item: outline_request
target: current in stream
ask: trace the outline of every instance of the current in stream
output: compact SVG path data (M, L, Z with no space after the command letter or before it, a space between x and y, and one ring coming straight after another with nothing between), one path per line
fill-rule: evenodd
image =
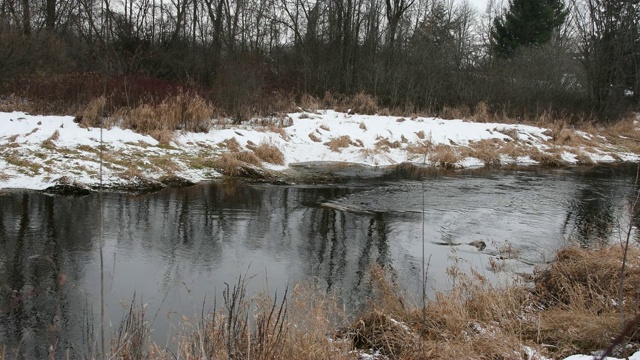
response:
M635 219L630 215L636 174L636 165L560 169L490 170L444 172L402 167L390 171L356 168L339 168L335 171L336 183L317 185L285 185L251 184L239 181L223 181L142 194L111 192L104 193L104 249L105 308L109 331L115 332L123 313L132 300L148 304L147 316L151 318L155 341L163 343L175 333L183 315L197 317L221 302L223 288L245 275L249 281L249 296L265 290L272 295L301 282L312 282L323 289L334 292L347 308L357 309L371 294L370 268L376 263L395 273L399 284L409 293L420 293L424 244L428 294L449 288L448 267L472 268L497 282L502 278L491 270L490 259L500 260L510 274L528 273L552 260L556 250L573 242L586 247L621 241L630 225L636 242ZM0 343L11 349L18 348L28 358L47 358L49 345L55 343L61 357L70 349L72 356L82 358L95 341L100 295L100 200L98 194L80 197L51 195L40 192L0 190ZM487 248L474 247L481 241Z

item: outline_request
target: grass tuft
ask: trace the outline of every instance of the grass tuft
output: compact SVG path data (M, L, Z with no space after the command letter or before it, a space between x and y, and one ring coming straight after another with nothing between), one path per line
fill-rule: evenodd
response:
M501 166L500 157L499 153L501 141L493 139L484 139L476 142L470 143L470 147L473 151L468 155L480 160L484 162L485 166L489 167L496 166Z
M266 143L262 143L257 146L253 146L249 147L261 161L262 161L277 165L284 165L284 155L280 149L276 145Z
M225 147L231 152L239 152L243 149L239 143L236 139L237 138L228 138L219 143L219 146Z
M91 127L99 127L103 124L105 127L109 127L113 124L108 123L104 125L104 120L106 116L106 107L107 101L105 96L102 96L91 99L85 107L76 115L74 121L78 123L80 127L86 128Z
M325 145L331 149L331 151L338 152L342 151L341 150L341 149L349 147L352 143L351 139L348 135L344 135L337 138L334 138L329 141L324 143L324 145Z
M53 134L48 138L42 142L42 147L46 148L47 149L53 149L56 147L55 142L59 140L60 134L58 130L55 130Z
M314 132L308 134L308 135L311 140L315 142L320 142L322 141L317 135L316 136Z
M619 308L616 302L623 251L620 245L593 250L571 247L560 250L556 256L557 260L546 268L533 273L534 287L511 281L497 285L475 271L464 273L455 267L448 270L452 288L444 292L439 292L419 305L403 292L394 280L397 276L390 267L373 266L368 275L372 296L353 320L348 321L335 295L310 283L298 284L273 297L262 293L250 299L247 290L247 279L241 276L236 283L224 284L222 305L198 318L183 318L178 334L172 338L181 357L187 359L338 359L366 358L364 354L376 351L390 359L521 359L532 358L525 350L525 346L547 358L562 358L574 353L590 353L606 348L620 330ZM135 297L125 308L125 316L110 342L109 358L130 359L170 359L176 356L150 340L151 332L143 304L136 305ZM637 315L638 290L640 286L640 249L632 247L628 252L626 278L623 289L625 321L629 321ZM629 344L640 343L640 332L629 334ZM628 356L634 347L619 349L618 357ZM7 355L0 344L0 360Z
M358 114L374 115L378 112L378 107L376 99L370 95L360 92L354 96L351 100L350 107L352 111Z
M451 146L446 145L442 144L434 145L429 153L428 157L431 162L440 166L444 168L454 168L456 163L460 160L459 156L454 150Z
M304 111L314 113L318 111L321 107L321 102L316 98L307 93L306 93L304 94L303 94L300 100L300 106Z
M537 149L531 148L528 153L532 160L537 161L541 166L548 167L558 167L566 165L565 161L564 161L559 153L555 153L551 154Z

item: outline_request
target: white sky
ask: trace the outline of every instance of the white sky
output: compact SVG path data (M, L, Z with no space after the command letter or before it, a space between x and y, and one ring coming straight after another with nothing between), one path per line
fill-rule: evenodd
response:
M479 13L483 13L486 9L486 7L488 0L469 0L472 5L475 6Z

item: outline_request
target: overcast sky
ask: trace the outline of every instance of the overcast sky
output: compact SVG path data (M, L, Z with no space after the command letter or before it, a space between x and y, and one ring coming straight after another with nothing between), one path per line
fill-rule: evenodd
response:
M469 0L471 4L475 6L479 13L483 13L486 9L486 7L488 0Z

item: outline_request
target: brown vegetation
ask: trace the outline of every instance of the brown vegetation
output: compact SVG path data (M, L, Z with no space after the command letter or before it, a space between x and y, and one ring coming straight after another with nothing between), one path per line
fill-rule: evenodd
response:
M251 151L240 151L238 152L230 152L222 154L211 163L212 167L219 171L223 174L229 176L243 176L246 172L245 166L260 168L261 164L260 159Z
M175 96L164 99L160 104L155 106L143 103L124 114L123 127L147 134L159 130L183 130L195 132L205 132L209 131L211 125L211 121L216 112L215 107L207 101L196 94L188 94L180 93Z
M284 155L278 147L272 144L262 143L257 146L252 146L248 148L253 151L258 158L262 161L277 165L284 165Z
M618 289L623 251L619 244L601 249L589 250L571 247L560 250L554 263L534 274L534 287L512 282L507 285L496 285L477 272L463 274L456 267L448 270L453 288L424 301L424 305L416 305L397 287L392 270L372 267L370 276L373 292L363 310L353 318L346 317L332 294L307 284L299 284L280 296L272 297L262 294L252 298L247 298L246 279L240 276L237 282L223 289L224 305L197 319L184 318L180 326L181 331L173 338L181 357L187 359L215 358L298 359L352 359L363 353L379 352L391 359L529 359L525 346L545 357L559 358L578 353L589 353L606 348L620 329ZM150 330L144 305L136 305L135 296L110 344L111 357L125 359L167 359L176 356L150 340ZM640 249L630 248L627 258L628 263L623 290L626 322L636 316L640 285ZM640 341L640 332L630 333L627 340L636 345ZM619 349L618 357L628 355L632 348Z
M535 148L531 148L528 154L531 158L531 159L539 163L539 165L547 167L557 167L565 165L566 163L562 158L561 153L555 152L546 152L539 150Z
M453 168L460 159L459 155L455 151L451 146L444 145L442 144L434 145L428 155L429 161L442 167L447 168Z
M378 109L378 105L376 99L369 95L361 92L353 96L351 100L350 107L351 111L358 114L373 115L377 113Z
M402 143L401 142L396 140L396 141L391 142L388 138L378 138L380 139L376 141L375 145L376 149L387 151L390 149L396 149L401 147Z
M316 135L312 132L313 133L309 133L308 136L312 141L317 142L321 142L322 140Z
M325 145L335 152L340 152L341 149L348 147L352 145L352 141L350 137L348 135L344 135L339 137L331 139L331 140L323 144Z
M48 138L42 142L42 147L49 149L52 149L56 147L55 142L56 141L60 140L59 139L60 134L58 130L55 130L53 134Z
M500 166L500 157L499 153L501 148L504 144L502 141L493 139L484 139L476 142L469 143L469 146L472 151L465 155L476 158L484 162L485 166Z

